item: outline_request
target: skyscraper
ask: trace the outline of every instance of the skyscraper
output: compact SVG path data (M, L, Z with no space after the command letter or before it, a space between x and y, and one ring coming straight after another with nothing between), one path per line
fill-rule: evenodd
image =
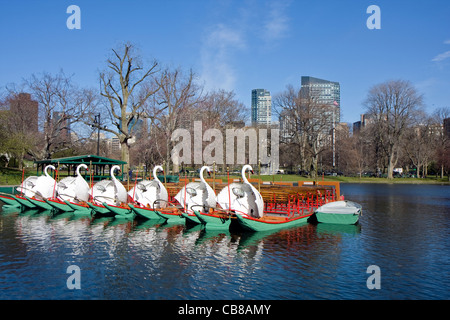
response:
M271 97L270 92L264 89L252 89L251 116L252 126L259 125L271 125Z
M327 122L322 130L325 134L328 132L331 138L332 154L333 155L332 164L334 169L336 164L335 158L336 150L335 151L336 143L336 124L340 123L340 83L307 76L301 76L301 92L305 97L309 97L315 100L316 104L324 106L323 115Z
M335 82L312 77L308 76L301 76L301 90L306 94L316 99L317 103L334 107L335 124L340 122L340 86L339 82Z

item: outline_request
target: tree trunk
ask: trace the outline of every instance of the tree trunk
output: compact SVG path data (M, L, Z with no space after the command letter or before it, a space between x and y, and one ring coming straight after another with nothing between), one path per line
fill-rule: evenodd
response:
M391 152L389 156L388 164L388 168L387 177L389 179L393 179L394 156L394 152Z
M124 168L122 173L123 173L127 174L129 169L130 154L129 147L127 140L124 140L120 142L121 146L121 159L122 161L126 161L126 165L125 163L123 167Z

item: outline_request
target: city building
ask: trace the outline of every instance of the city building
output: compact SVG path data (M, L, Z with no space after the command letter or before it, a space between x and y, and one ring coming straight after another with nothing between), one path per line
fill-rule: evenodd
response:
M252 126L263 125L271 125L272 109L271 97L270 92L264 89L252 89L251 108L251 118Z
M445 136L450 139L450 118L445 118L443 122L444 132Z
M54 111L53 114L52 123L54 132L57 133L57 138L56 140L60 143L70 143L71 141L71 136L70 123L66 114L63 112Z
M279 116L279 122L280 138L280 142L284 143L288 143L292 142L292 138L293 134L295 131L295 122L286 110L283 110Z
M373 123L373 122L369 115L367 114L360 114L361 120L353 123L353 134L359 134L362 128L366 127L368 124Z
M301 76L301 91L303 95L307 95L314 98L318 104L328 105L334 109L334 119L335 123L340 123L340 86L339 82L335 82L308 76Z

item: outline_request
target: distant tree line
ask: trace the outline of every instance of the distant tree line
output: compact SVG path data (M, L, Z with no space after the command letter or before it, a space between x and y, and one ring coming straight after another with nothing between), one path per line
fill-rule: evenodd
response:
M323 172L343 173L349 175L364 175L394 177L394 169L398 167L404 169L403 175L408 175L410 169L416 177L425 177L430 171L441 176L448 175L450 170L450 140L443 127L444 119L450 117L450 108L439 108L432 114L426 114L422 96L409 81L395 80L375 85L369 90L365 104L365 122L359 131L352 134L338 126L334 127L335 138L333 138L329 106L318 103L316 97L305 96L291 86L274 98L274 104L283 121L284 126L288 126L288 134L284 138L280 153L282 157L280 162L286 166L314 177ZM336 158L334 166L332 157Z

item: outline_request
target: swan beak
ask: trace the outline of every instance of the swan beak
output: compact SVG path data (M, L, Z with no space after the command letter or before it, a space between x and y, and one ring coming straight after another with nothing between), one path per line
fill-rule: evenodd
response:
M252 170L250 170L251 174L254 174L254 171Z

